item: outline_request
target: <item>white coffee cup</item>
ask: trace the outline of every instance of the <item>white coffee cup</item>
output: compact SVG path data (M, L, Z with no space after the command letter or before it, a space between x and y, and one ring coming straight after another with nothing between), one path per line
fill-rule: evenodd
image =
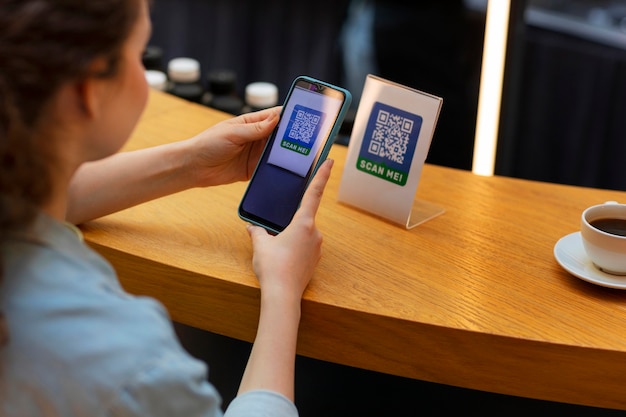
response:
M583 211L581 218L581 233L583 245L587 254L596 267L607 273L617 275L626 275L626 236L620 235L623 234L624 223L626 223L626 204L619 204L616 202L610 201L605 203L589 207ZM609 228L598 223L602 219L613 219L617 220Z

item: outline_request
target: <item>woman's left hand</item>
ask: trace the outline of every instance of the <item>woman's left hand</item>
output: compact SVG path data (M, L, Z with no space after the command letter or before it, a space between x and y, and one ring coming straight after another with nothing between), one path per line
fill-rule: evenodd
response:
M83 164L74 175L68 193L66 220L76 224L112 213L157 198L191 188L224 184L245 180L250 178L267 141L279 118L280 106L226 120L207 129L193 138L129 152L121 152L101 160Z
M250 179L270 134L278 122L281 107L275 107L268 109L242 115L221 122L211 127L190 139L192 151L188 153L190 173L193 177L197 187L203 187L230 183Z

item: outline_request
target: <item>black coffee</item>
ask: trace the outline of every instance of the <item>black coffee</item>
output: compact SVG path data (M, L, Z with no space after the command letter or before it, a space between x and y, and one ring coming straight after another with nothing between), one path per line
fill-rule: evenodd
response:
M600 219L597 219L590 222L591 225L598 229L608 233L626 237L626 219L604 218Z

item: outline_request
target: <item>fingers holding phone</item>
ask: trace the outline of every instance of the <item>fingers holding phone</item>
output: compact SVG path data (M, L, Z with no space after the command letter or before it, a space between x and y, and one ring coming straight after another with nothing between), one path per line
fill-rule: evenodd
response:
M299 301L312 276L321 256L322 235L316 225L315 218L327 183L333 166L333 160L326 160L319 168L304 196L300 207L294 216L292 222L278 235L272 235L262 227L249 225L248 230L252 239L254 249L253 266L260 283L262 292L283 300Z
M329 179L334 161L331 159L327 159L321 164L309 186L305 192L301 204L290 225L301 221L314 221L316 215L319 208L325 187Z

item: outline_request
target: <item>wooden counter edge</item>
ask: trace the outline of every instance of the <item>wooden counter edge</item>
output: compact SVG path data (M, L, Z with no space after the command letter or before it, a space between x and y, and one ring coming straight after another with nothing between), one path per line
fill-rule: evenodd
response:
M297 354L335 363L431 382L509 395L606 408L626 409L626 400L621 383L626 372L626 359L622 352L602 352L577 346L562 346L406 321L320 303L304 299ZM152 297L163 303L175 321L218 334L250 342L254 339L258 320L259 288L237 284L218 278L187 271L126 254L91 242L93 247L114 265L126 290L133 294ZM389 334L389 338L373 341L371 335Z

